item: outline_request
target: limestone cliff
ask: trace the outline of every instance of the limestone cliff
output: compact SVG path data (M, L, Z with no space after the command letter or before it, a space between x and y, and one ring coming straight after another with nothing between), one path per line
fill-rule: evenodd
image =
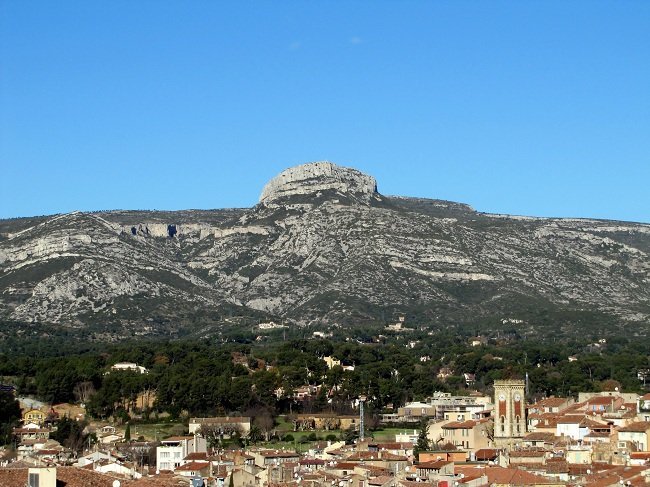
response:
M287 169L275 177L264 187L260 197L260 203L269 203L275 200L300 195L316 194L323 191L331 190L343 194L356 196L366 201L377 192L377 184L375 178L354 169L338 166L330 162L324 161L301 165Z
M634 324L634 333L647 332L650 313L650 225L581 219L522 218L478 213L466 205L444 201L378 195L374 177L326 162L302 165L280 173L265 186L259 204L249 209L197 210L174 212L122 211L72 214L0 221L0 320L86 326L124 326L131 330L166 330L172 326L232 323L238 316L282 318L288 323L358 324L380 322L400 313L425 326L450 326L458 322L473 323L513 318L529 327L520 333L538 333L540 320L561 309L573 320L588 323L596 316L607 316L621 325Z

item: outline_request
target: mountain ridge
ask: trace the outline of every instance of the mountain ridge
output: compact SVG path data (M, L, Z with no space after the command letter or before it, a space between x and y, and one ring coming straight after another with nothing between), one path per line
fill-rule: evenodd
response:
M596 312L626 324L640 324L645 334L650 313L650 225L607 220L516 216L482 213L465 204L433 199L387 196L378 193L375 178L325 161L287 169L267 184L257 205L241 209L158 211L117 210L0 221L0 320L23 323L44 323L59 326L138 327L154 321L161 330L223 325L245 315L245 324L271 318L297 324L339 324L344 326L389 321L399 314L408 315L413 323L433 327L459 322L488 322L558 309L588 313Z

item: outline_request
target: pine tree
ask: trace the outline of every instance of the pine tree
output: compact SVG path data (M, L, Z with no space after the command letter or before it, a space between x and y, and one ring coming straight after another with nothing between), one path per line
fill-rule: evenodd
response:
M131 439L130 423L127 423L125 434L124 438L126 442L129 442Z
M233 474L231 471L229 483L229 487L234 487L234 483Z

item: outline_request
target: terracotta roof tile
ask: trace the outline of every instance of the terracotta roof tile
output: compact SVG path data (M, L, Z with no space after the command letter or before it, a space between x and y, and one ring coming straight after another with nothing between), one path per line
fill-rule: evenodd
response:
M434 469L438 470L443 467L447 465L455 463L453 461L439 460L438 461L434 461L421 463L417 465L418 470L419 469Z
M455 473L462 473L466 475L474 475L478 473L484 473L488 478L489 485L498 484L524 486L533 485L537 486L546 484L557 485L557 481L553 480L521 470L512 468L495 467L457 467Z
M618 428L618 432L639 432L643 433L650 429L650 422L646 421L641 421L639 422L631 423L625 426Z
M373 478L368 480L368 485L378 485L380 486L385 484L395 479L393 478L395 477L384 475L386 476L381 476Z
M475 452L475 456L476 460L480 461L491 460L495 459L499 454L500 450L496 449L484 448L485 449L480 449Z
M209 466L211 464L208 462L192 461L180 466L175 469L177 471L197 471L205 468Z

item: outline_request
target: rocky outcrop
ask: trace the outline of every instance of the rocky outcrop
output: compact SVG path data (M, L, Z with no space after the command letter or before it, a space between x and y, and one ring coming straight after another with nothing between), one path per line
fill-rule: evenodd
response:
M264 187L260 197L260 203L269 203L275 200L300 195L316 194L323 191L332 190L343 194L352 195L367 200L377 193L377 184L375 178L354 169L339 166L327 161L299 165L285 170L275 177Z
M6 237L0 241L0 319L59 324L116 323L137 328L143 320L201 323L223 323L237 315L282 317L286 322L365 323L384 319L395 313L406 314L430 327L461 321L473 322L491 317L524 319L558 309L603 313L628 323L647 324L650 314L650 225L595 220L530 218L480 214L467 206L446 201L378 196L374 178L330 163L313 163L289 169L270 181L262 193L261 203L250 209L205 211L72 213L39 220L32 227L18 220L0 222Z

